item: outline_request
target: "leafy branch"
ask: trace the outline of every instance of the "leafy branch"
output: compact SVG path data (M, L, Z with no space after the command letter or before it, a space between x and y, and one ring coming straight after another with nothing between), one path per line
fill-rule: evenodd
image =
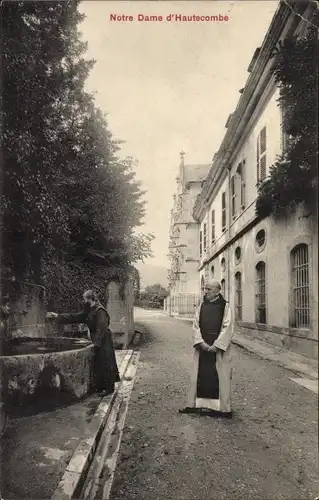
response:
M4 2L2 9L3 71L4 90L2 102L3 124L3 188L1 196L1 267L20 281L26 280L45 285L49 292L48 298L52 306L75 301L85 286L94 286L104 292L107 281L114 279L123 283L132 263L151 255L152 235L135 235L134 230L142 225L145 212L144 192L135 177L135 160L131 157L123 159L118 157L121 141L115 139L109 129L106 117L95 105L93 96L83 88L95 61L85 60L86 44L80 38L79 25L83 18L78 9L79 0L70 2L50 0L46 2Z
M259 216L264 217L271 214L277 217L281 217L294 210L298 205L303 204L313 209L317 187L318 135L317 125L318 121L318 63L319 55L318 32L319 16L317 11L313 17L311 25L304 36L295 36L280 43L274 55L275 60L274 75L280 91L279 102L283 115L282 131L285 139L286 147L282 154L270 168L269 177L258 186L258 196L256 204L256 211Z

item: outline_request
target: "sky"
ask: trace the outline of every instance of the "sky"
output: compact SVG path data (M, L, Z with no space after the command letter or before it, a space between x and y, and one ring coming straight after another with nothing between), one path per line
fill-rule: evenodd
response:
M168 266L169 227L181 151L185 151L185 164L210 164L214 154L218 149L226 130L225 124L229 114L233 112L240 96L239 91L244 85L249 75L247 69L256 48L261 45L279 1L269 0L240 0L134 1L86 0L80 6L80 11L87 15L80 28L88 47L86 57L95 59L96 63L87 81L87 90L95 92L96 103L108 116L109 127L115 138L125 140L120 156L131 156L138 160L136 175L146 193L147 209L144 225L138 231L156 235L152 247L154 258L145 262L159 266ZM210 16L217 15L228 16L228 21L215 22L179 21L166 21L168 14ZM133 16L133 21L111 21L111 14L118 16ZM163 21L146 21L146 16L162 16ZM138 20L139 13L144 20Z

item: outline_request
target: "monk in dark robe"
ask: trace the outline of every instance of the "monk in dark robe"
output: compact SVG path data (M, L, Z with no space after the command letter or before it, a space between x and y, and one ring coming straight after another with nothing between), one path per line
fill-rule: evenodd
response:
M55 319L57 323L62 324L84 323L88 326L90 333L90 338L94 346L94 370L95 384L97 392L104 396L113 392L115 383L120 381L113 342L112 333L109 328L110 318L108 313L104 306L100 303L98 297L91 289L83 293L84 304L83 311L79 313L64 313L60 314L49 312L47 314L47 319Z
M204 413L213 416L218 416L230 418L232 414L231 405L231 380L232 376L231 353L231 343L234 331L234 324L230 307L228 303L220 293L221 288L219 282L212 281L206 284L204 300L196 312L193 328L194 334L193 342L194 352L191 381L188 397L188 406L178 412L183 413Z

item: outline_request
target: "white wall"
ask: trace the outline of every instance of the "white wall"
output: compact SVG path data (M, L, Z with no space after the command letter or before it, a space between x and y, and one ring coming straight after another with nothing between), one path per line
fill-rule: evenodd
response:
M261 129L266 125L267 133L267 148L266 153L267 163L266 171L268 176L270 167L275 163L277 157L281 152L281 114L277 100L279 96L279 92L278 88L273 86L267 99L258 117L251 121L250 126L252 128L233 160L231 165L230 176L235 175L239 163L245 160L245 204L244 208L240 208L239 191L237 184L236 209L236 216L232 222L231 235L235 234L255 216L255 203L257 196L257 139Z

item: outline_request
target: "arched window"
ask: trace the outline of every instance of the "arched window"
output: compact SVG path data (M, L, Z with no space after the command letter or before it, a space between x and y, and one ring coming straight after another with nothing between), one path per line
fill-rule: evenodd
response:
M211 276L213 280L215 276L215 271L214 266L213 264L211 267Z
M226 269L226 264L224 256L221 260L221 271L224 273Z
M266 235L265 230L262 229L257 233L256 238L256 243L259 248L263 247L265 243L266 237Z
M292 297L292 327L301 328L306 328L310 326L310 308L309 285L309 261L308 246L305 244L300 244L291 251L291 275Z
M241 274L242 273L238 272L235 275L235 319L238 320L242 320L242 279Z
M256 322L266 324L266 267L265 263L261 261L257 264L256 269Z
M240 263L242 254L240 246L237 246L235 250L235 262L236 264Z
M201 285L200 283L201 291L200 289L201 295L202 297L204 293L205 281L204 277L202 274L201 281Z
M221 293L225 298L225 279L222 279L221 282Z

